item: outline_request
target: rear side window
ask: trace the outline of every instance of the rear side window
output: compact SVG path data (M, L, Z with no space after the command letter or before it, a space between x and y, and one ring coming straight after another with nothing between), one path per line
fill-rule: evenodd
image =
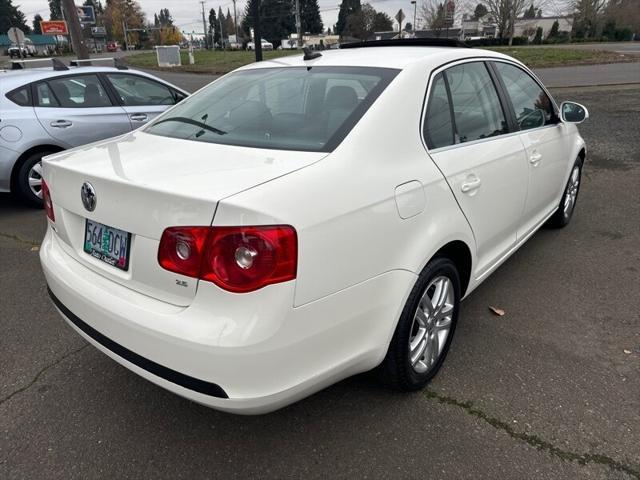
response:
M152 80L139 76L127 74L107 74L107 77L113 86L124 106L173 105L178 101L171 90L166 86Z
M6 96L9 100L18 105L24 107L32 105L31 99L30 86L28 85L14 90L6 94Z
M97 75L83 75L49 79L51 80L37 84L36 90L38 94L37 105L41 107L84 108L106 107L113 106Z
M425 139L429 148L438 148L451 145L455 143L454 130L451 115L451 110L446 88L444 76L441 72L434 79L432 86L424 128Z
M270 149L331 152L347 135L399 71L392 69L364 67L318 67L259 68L234 72L213 83L198 93L186 99L146 128L147 133L196 141Z
M459 65L447 69L445 74L450 90L457 136L461 143L487 138L508 132L508 127L495 86L484 63L478 62L472 62Z
M500 76L505 86L514 108L517 122L521 130L526 130L556 123L556 117L551 100L541 87L524 71L512 65L496 61L495 65Z

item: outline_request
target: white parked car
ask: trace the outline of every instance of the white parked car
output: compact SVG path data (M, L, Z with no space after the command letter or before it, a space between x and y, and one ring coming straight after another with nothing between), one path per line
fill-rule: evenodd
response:
M264 39L261 39L261 42L262 50L273 50L273 44ZM247 45L246 49L250 51L255 50L255 42L252 41L247 43Z
M109 67L66 67L60 63L57 68L30 68L22 70L0 71L0 192L10 191L21 196L26 203L42 208L41 158L46 155L126 133L143 125L187 96L187 92L145 72Z
M218 409L242 413L264 413L289 404L343 378L377 367L386 380L402 391L422 388L439 371L451 343L461 302L542 225L565 226L570 220L576 204L586 147L575 125L588 117L585 107L567 102L559 107L536 77L520 62L499 53L468 48L418 46L427 42L403 40L404 46L373 46L327 51L320 56L293 56L246 66L221 78L132 134L47 157L44 162L45 195L48 229L39 254L53 302L67 322L98 349L145 378L177 394Z

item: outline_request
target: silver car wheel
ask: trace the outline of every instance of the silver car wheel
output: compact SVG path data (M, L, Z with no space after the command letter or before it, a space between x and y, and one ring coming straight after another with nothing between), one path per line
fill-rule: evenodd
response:
M436 364L442 353L451 329L455 298L453 283L448 277L438 276L431 281L424 292L415 313L409 338L409 359L414 370L421 374L427 372Z
M569 217L571 214L576 202L579 187L580 179L580 168L577 164L573 168L566 190L565 195L563 209L565 217Z
M39 161L31 168L28 174L28 181L29 187L31 191L37 198L42 199L42 184L43 180L42 175L42 163L43 162Z

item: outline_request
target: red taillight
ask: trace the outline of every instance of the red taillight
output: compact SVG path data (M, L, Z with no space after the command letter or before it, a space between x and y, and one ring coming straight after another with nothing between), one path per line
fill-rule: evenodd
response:
M55 222L55 217L50 192L48 186L44 180L42 182L42 187L43 203L46 213L47 217L53 222Z
M226 290L239 293L257 290L267 285L295 279L297 267L297 236L294 227L283 225L271 226L229 227L172 227L164 230L160 243L158 258L160 265L165 269L188 276L210 281Z

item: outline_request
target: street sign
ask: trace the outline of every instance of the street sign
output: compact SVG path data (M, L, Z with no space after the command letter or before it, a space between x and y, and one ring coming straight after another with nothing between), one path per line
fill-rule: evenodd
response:
M103 26L100 26L96 27L91 27L91 32L93 37L105 37L106 35L106 28Z
M16 44L23 44L25 40L25 35L23 31L16 27L13 27L8 30L7 34L11 42L12 42Z
M69 34L66 21L57 20L53 21L40 21L42 35L67 35Z
M93 6L76 6L78 18L81 24L95 24L95 12Z
M395 18L398 22L400 24L404 21L405 17L405 14L404 14L402 9L400 9L397 13L395 17Z

